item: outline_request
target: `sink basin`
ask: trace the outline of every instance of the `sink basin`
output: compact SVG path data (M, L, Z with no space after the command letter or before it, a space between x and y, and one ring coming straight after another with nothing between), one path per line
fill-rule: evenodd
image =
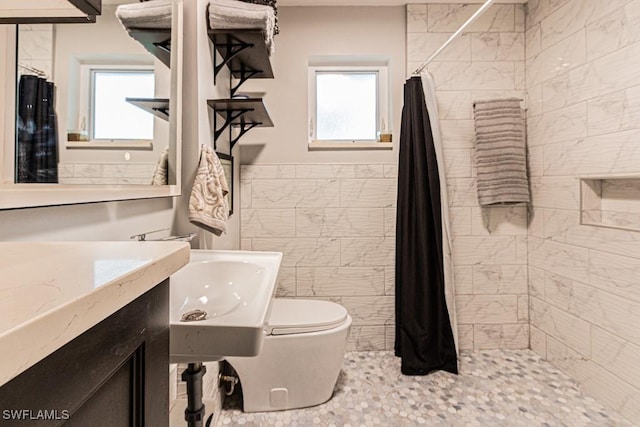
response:
M264 337L263 330L275 292L276 282L282 254L274 252L192 250L189 264L170 276L170 355L171 363L185 363L221 360L227 356L256 356L260 351ZM206 312L204 320L183 321L183 316L191 311L196 319Z

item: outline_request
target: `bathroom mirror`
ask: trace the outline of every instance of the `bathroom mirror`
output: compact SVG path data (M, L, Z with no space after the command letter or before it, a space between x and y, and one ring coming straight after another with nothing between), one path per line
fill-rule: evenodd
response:
M126 28L114 14L121 4L144 5L136 0L108 0L103 2L103 12L95 24L50 24L5 26L4 30L5 46L0 51L9 63L0 75L4 74L4 124L0 121L4 141L1 159L0 209L171 196L180 195L182 50L182 0L174 0L163 22L153 23L142 30L135 22Z

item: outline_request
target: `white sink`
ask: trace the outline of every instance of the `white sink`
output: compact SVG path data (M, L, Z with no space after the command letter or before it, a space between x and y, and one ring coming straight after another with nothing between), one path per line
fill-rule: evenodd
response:
M170 353L171 363L187 363L220 360L227 356L256 356L260 351L264 337L263 330L275 292L277 277L282 257L280 252L192 250L189 264L170 276ZM182 321L183 315L194 310L207 312L205 320Z

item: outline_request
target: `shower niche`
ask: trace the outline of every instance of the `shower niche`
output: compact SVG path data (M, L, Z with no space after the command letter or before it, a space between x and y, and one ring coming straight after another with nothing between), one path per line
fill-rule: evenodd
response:
M581 192L581 225L587 225L635 231L640 231L640 176L583 177L580 178Z

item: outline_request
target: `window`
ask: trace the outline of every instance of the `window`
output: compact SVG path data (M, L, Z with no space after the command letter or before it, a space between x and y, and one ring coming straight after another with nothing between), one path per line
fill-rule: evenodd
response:
M71 68L70 74L77 78L69 78L67 121L67 131L68 135L67 148L135 148L139 149L152 147L156 125L153 115L126 101L126 98L154 98L157 91L153 64L118 63L114 64L100 60L100 62L78 62L77 68Z
M388 82L386 65L322 65L309 67L309 82L310 142L330 142L334 143L375 142L380 132L387 130L388 116Z
M125 98L154 98L154 72L149 70L109 70L91 69L91 92L90 127L92 140L153 140L153 129L154 121L152 115L127 102Z

